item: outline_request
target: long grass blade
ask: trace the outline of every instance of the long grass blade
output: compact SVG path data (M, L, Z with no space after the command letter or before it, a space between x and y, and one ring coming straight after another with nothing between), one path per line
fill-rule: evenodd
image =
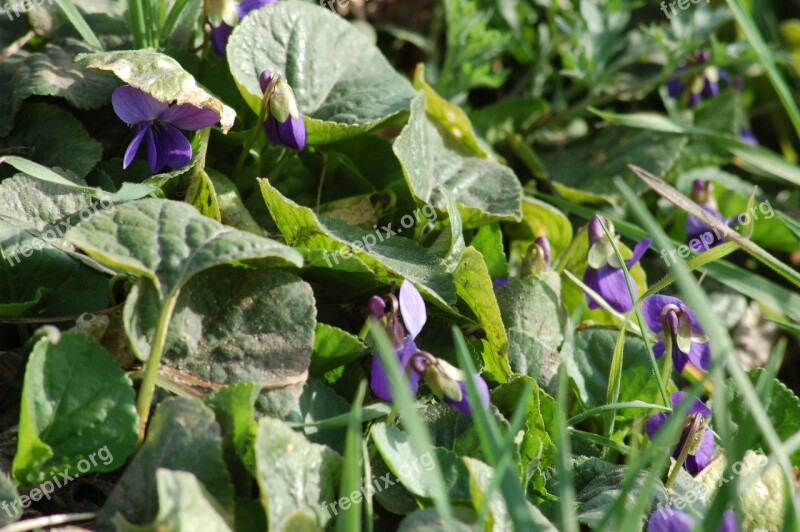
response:
M55 2L63 12L87 44L97 52L105 51L103 46L89 25L81 14L71 0L55 0Z

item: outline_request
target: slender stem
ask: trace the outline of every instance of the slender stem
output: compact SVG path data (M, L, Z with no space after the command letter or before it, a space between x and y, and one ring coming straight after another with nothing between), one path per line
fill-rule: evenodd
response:
M146 48L147 44L146 37L145 20L145 16L142 4L142 0L129 0L129 10L133 32L134 43L137 49L141 49Z
M144 440L146 427L158 377L159 366L165 344L169 325L178 297L177 292L164 301L159 314L159 319L148 359L146 363L145 372L140 388L137 404L137 409L140 420L138 439L139 446Z
M686 436L678 445L682 444L681 451L665 484L664 483L665 489L669 490L674 483L690 451L690 442L696 439L698 431L702 428L702 416L696 415L693 419Z
M661 379L663 383L667 383L672 369L672 338L668 331L664 331L665 348L664 352L665 360L664 366L661 375ZM659 392L656 398L656 404L660 400L666 401L665 397ZM663 406L671 406L665 402Z
M247 157L259 136L267 117L269 109L269 101L279 78L275 74L264 92L264 97L263 97L257 124L253 129L251 134L244 146L237 163L235 176L239 177L246 161Z

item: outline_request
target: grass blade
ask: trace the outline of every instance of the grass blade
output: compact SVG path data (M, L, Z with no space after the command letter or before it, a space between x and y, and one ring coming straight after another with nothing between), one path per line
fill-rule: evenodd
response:
M750 240L722 223L687 197L656 176L634 165L628 166L639 178L660 195L716 231L727 239L734 242L758 260L775 271L800 288L800 274L796 271ZM669 241L668 237L663 244L666 245Z
M86 21L73 3L69 0L55 0L55 2L63 12L87 44L92 47L95 51L100 52L104 51L104 48Z
M365 484L363 479L361 463L362 446L361 409L366 391L366 381L360 382L349 416L349 424L345 442L344 455L340 485L340 495L347 498L351 493L360 492ZM360 504L351 504L338 516L335 529L339 532L346 532L352 530L361 530L362 513Z
M440 516L445 522L445 526L450 529L454 529L455 525L448 492L436 454L432 452L433 444L427 429L415 406L415 401L407 384L404 372L400 365L398 357L386 333L376 320L371 319L369 324L371 335L375 342L378 354L387 374L394 403L404 427L408 433L414 451L420 456L429 452L434 465L430 472L430 478L433 501Z
M794 95L785 82L774 61L774 52L770 50L757 27L752 17L747 13L739 0L726 0L729 7L741 29L755 52L774 88L784 106L797 134L800 136L800 111L794 99Z

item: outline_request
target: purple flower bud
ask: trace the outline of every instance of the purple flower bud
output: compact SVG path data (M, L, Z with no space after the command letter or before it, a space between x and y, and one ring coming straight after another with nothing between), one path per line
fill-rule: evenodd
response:
M227 43L232 33L235 20L231 20L227 17L228 22L221 21L218 26L215 26L214 16L210 21L212 25L211 34L211 40L212 46L216 54L224 57L226 54ZM252 11L269 4L274 4L278 0L244 0L236 6L236 17L239 21Z
M386 311L386 306L384 301L381 297L376 295L371 297L369 301L369 305L370 315L376 318L380 319L385 315Z
M446 403L453 408L460 411L465 414L471 416L473 411L472 405L470 404L466 387L466 383L462 381L458 383L459 387L462 392L462 399L456 402L446 397L444 399L445 403ZM478 390L481 403L481 407L488 407L490 400L488 386L484 379L480 375L474 374L472 378Z
M551 266L551 249L549 241L545 236L541 236L536 239L535 244L539 246L542 251L545 263L548 268Z
M267 88L272 80L273 78L273 73L269 70L265 70L261 72L259 78L259 82L262 93L266 92Z
M588 225L588 233L590 245L592 245L601 239L605 238L605 233L602 226L604 225L608 228L608 224L606 220L597 215L595 215L590 221Z

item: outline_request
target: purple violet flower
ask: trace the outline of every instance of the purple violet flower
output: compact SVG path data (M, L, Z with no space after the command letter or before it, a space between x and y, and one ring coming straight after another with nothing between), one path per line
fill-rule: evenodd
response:
M212 25L210 40L214 51L217 55L225 57L226 53L227 44L233 30L233 25L221 20L218 26ZM244 0L235 7L237 22L243 18L252 11L269 4L274 4L278 0Z
M738 139L750 145L758 147L759 143L752 130L745 128L741 128L738 135Z
M405 327L409 332L408 336L393 313L390 319L393 323L389 324L390 330L390 335L393 339L398 357L402 368L406 368L413 355L419 351L414 341L426 322L427 316L424 300L410 281L405 280L401 285L399 297L399 310ZM387 374L379 356L373 356L372 362L370 383L373 394L385 401L392 401L391 391ZM413 394L417 393L420 379L420 375L412 370L408 375L410 388ZM373 308L378 306L376 300L379 296L374 296L370 301L371 313L375 316Z
M712 417L712 411L698 398L688 399L688 394L679 391L672 394L671 399L673 409L677 409L682 401L691 399L692 403L688 411L688 420L680 440L673 452L673 456L677 459L685 445L692 445L687 440L692 423L689 421L697 416L701 416L704 422ZM714 451L714 434L703 425L702 439L694 450L690 449L683 466L690 474L695 475L704 469L711 461ZM671 414L660 412L653 415L647 420L645 429L648 436L652 441L659 429Z
M307 131L303 117L299 111L293 90L281 75L273 75L271 71L266 70L261 73L259 80L262 91L268 99L268 113L264 125L267 136L273 145L286 147L301 150L306 147Z
M184 167L192 158L192 148L190 142L179 130L193 131L210 127L219 122L219 115L211 109L199 108L189 104L170 105L157 100L147 93L128 85L124 85L115 90L112 96L112 105L116 114L127 124L136 127L136 134L125 152L123 163L124 170L129 167L143 142L147 151L147 160L151 170L156 174L166 166L174 168Z
M633 308L633 304L624 275L615 253L602 228L599 216L594 216L590 222L588 228L589 243L588 264L583 279L584 284L600 295L616 310L620 312L627 312ZM629 269L636 264L651 245L652 239L646 238L636 244L631 258L625 260L625 264ZM587 294L585 294L590 310L600 308L599 304ZM603 221L609 231L613 236L613 228L608 221Z
M670 508L662 508L651 514L648 524L647 532L692 532L696 524L694 519L686 513L676 509ZM735 514L732 510L728 510L723 515L723 521L718 532L739 532L739 528Z
M436 395L443 399L450 406L468 415L473 413L466 394L465 374L445 361L418 349L414 341L426 323L427 315L424 300L413 284L406 280L402 283L398 298L390 297L394 307L399 307L400 315L405 326L405 331L397 318L397 308L387 310L382 298L373 295L369 303L370 314L374 317L383 319L394 342L396 351L400 364L408 378L408 384L412 394L416 395L420 381L423 377ZM393 401L388 376L379 356L375 355L372 360L370 386L374 395L385 401ZM478 375L471 376L479 390L483 406L488 405L489 401L488 387L483 378Z
M687 243L694 252L698 253L703 252L724 242L724 238L720 233L692 215L688 215L685 224L687 235ZM736 225L737 221L736 216L726 220L718 209L713 190L713 183L701 180L694 180L693 185L692 199L701 207L719 221L730 227Z
M459 381L458 385L461 390L462 398L460 401L455 401L447 397L444 398L444 401L453 408L460 411L465 414L471 416L472 414L472 409L468 399L465 381ZM473 375L473 380L477 388L483 405L488 405L490 401L488 386L484 379L478 375Z
M642 313L649 328L657 334L662 332L662 336L653 347L653 353L659 359L666 351L666 339L668 336L672 351L672 358L676 371L682 372L689 361L700 370L707 370L710 364L710 352L708 340L694 314L682 301L674 297L656 294L646 298L642 304Z
M698 105L701 100L715 97L720 94L719 80L729 81L730 77L726 71L713 66L708 66L699 74L686 81L676 78L670 79L667 84L668 93L670 97L677 99L686 97L690 106ZM689 67L705 63L710 60L710 53L706 50L702 50L689 59L688 63L678 67L674 73L679 74L683 72Z

